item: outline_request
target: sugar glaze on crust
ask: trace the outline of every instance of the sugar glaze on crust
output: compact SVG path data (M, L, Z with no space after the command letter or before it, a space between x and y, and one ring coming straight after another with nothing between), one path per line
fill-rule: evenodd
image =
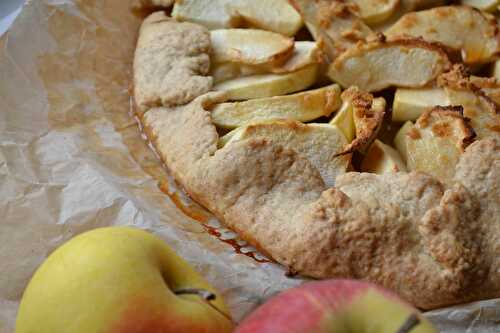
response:
M500 297L500 145L496 140L488 139L475 142L468 147L458 163L453 185L446 185L425 174L414 172L385 175L351 172L338 177L334 188L327 188L319 173L310 162L293 151L262 139L245 140L217 149L218 134L207 109L212 104L226 100L223 93L204 93L211 78L203 79L204 64L200 65L208 55L209 36L205 29L197 25L157 20L144 23L139 40L134 67L135 78L144 74L143 62L137 60L150 47L174 55L174 44L177 66L167 74L173 88L181 82L182 94L162 95L162 106L143 108L139 116L146 134L173 175L196 201L203 205L243 238L292 272L313 278L346 277L369 280L392 289L420 308L427 309L486 298ZM146 86L155 98L165 86L154 87L154 80L145 85L135 80L135 99ZM145 24L156 24L155 29L169 36L168 43L145 28ZM189 46L178 40L196 34ZM142 105L157 105L147 100Z

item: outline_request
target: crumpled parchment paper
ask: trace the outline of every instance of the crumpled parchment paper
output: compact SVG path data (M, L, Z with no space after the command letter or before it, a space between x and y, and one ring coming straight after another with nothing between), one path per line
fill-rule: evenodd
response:
M132 0L34 0L28 2L10 31L0 41L0 333L14 332L17 308L25 286L38 266L56 247L77 234L93 228L112 225L129 225L148 230L160 236L222 292L236 319L240 319L257 305L278 291L300 284L302 280L286 278L280 266L270 263L259 263L246 255L238 254L231 245L211 235L199 220L216 229L222 239L234 239L235 235L222 227L213 217L183 195L148 146L130 114L129 88L134 47L141 18L131 10ZM500 332L500 300L492 300L427 313L443 332ZM238 241L242 253L254 252L244 242Z

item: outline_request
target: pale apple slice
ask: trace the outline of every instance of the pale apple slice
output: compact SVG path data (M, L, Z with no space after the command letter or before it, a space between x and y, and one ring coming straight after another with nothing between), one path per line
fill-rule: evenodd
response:
M237 14L248 24L255 27L276 32L288 36L293 36L302 27L303 23L302 19L299 13L289 4L287 0L233 0L233 5Z
M261 29L273 31L288 36L292 36L299 30L302 25L302 19L295 9L285 0L192 0L182 0L175 3L172 13L173 17L180 21L189 21L201 24L210 29L233 28L250 26Z
M363 172L367 172L379 174L399 172L406 172L406 166L397 150L388 145L383 143L379 140L375 140L368 150L362 162L361 169Z
M386 32L387 37L402 36L422 37L425 41L438 42L454 51L460 51L464 62L470 64L485 63L494 59L500 50L500 41L498 33L498 26L494 17L482 12L466 6L445 6L406 14L388 30Z
M415 120L426 111L433 108L435 106L446 106L451 104L444 89L436 87L437 88L418 88L414 89L402 88L397 89L394 96L392 112L392 120L396 122L403 122L411 120L411 121Z
M216 63L211 65L210 75L212 76L214 84L217 84L222 82L240 77L258 74L266 74L266 69L258 66L253 66L230 62L224 63Z
M283 64L292 55L294 47L293 39L284 36L276 33L263 30L253 29L219 29L210 32L212 51L211 61L216 63L233 62L254 65L270 65L277 66Z
M228 100L241 100L277 96L299 91L307 88L316 82L318 71L318 65L314 64L305 67L295 72L286 74L266 74L249 76L223 82L214 86L213 90L226 92Z
M412 133L414 126L414 125L411 121L407 121L399 130L395 136L394 141L394 145L405 163L406 163L408 154L408 150L407 145L409 138L410 133Z
M236 27L241 26L241 18L236 13L232 6L233 0L212 0L208 1L204 0L184 0L180 1L176 1L172 11L172 17L179 21L188 21L200 24L210 29L216 29Z
M385 113L385 108L386 104L384 98L374 98L371 94L362 92L356 87L352 87L343 92L341 96L345 106L344 114L334 118L330 124L337 124L341 125L342 131L346 133L346 138L352 138L352 129L349 118L352 117L352 123L354 127L355 138L348 143L345 147L341 154L351 153L355 151L364 151L373 141L376 137L381 127Z
M399 4L400 0L353 0L353 3L358 7L359 11L359 15L361 19L365 22L370 25L380 23L388 19L395 11Z
M304 0L291 0L292 3L302 16L309 30L314 38L324 49L331 61L346 50L352 47L359 41L365 40L372 32L370 28L360 19L352 9L351 5L342 1L336 0L320 0L316 1Z
M238 128L228 134L230 139L222 138L220 140L228 146L237 141L262 138L289 149L293 150L303 157L307 158L317 169L320 173L327 186L334 186L336 177L341 174L345 173L350 163L351 155L336 156L342 151L347 142L342 132L337 127L327 124L304 124L291 120L280 120L275 121L250 125Z
M417 121L414 127L410 129L405 137L406 141L407 157L407 166L409 170L424 172L436 177L446 183L452 181L455 171L455 167L466 147L471 143L474 138L474 132L466 120L462 115L461 111L462 107L437 107L432 110L425 112Z
M255 99L247 101L217 104L211 113L212 121L216 126L229 129L270 120L285 119L290 119L303 122L307 122L323 116L328 116L339 108L341 103L340 96L340 87L334 84L330 86L291 95Z
M493 77L494 77L498 80L500 80L500 60L496 60L494 63L493 70L493 74L492 72Z
M299 41L294 43L294 49L290 58L283 64L279 66L267 65L257 65L257 66L231 62L217 63L213 63L211 69L211 75L215 84L235 78L257 74L263 74L270 73L281 74L295 72L309 65L321 63L320 50L315 42L307 41Z
M499 0L461 0L461 4L473 7L483 11L490 12L494 12L499 4Z
M414 39L398 40L388 42L383 40L359 44L345 52L330 65L328 72L328 76L343 87L356 86L365 91L378 91L391 86L402 87L423 87L435 79L440 74L450 67L450 63L445 53L439 48L431 44Z
M340 109L336 114L334 118L328 123L335 126L336 126L340 129L346 138L348 143L350 143L354 140L355 136L355 128L353 114L353 108L352 104L348 101L344 101Z

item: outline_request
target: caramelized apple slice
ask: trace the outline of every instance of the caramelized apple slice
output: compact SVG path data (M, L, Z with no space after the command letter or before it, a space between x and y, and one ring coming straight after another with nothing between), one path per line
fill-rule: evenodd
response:
M342 100L350 106L352 117L352 123L354 124L355 138L343 149L342 154L349 153L356 151L364 151L376 137L381 127L385 113L385 108L386 104L384 98L374 98L371 94L362 92L356 87L352 87L341 93ZM345 115L339 115L338 120L333 119L330 123L337 124L342 124L343 131L345 131L347 135L351 135L349 121L349 111L345 111Z
M284 74L266 74L249 76L223 82L214 86L214 90L219 91L225 91L229 100L243 100L247 99L269 97L283 95L305 89L315 83L318 72L318 65L314 64L305 67L295 72Z
M437 88L420 88L416 89L398 88L395 93L394 97L392 113L392 120L396 122L402 122L410 120L415 120L426 111L433 108L435 106L446 106L451 104L444 89L435 87Z
M339 108L340 104L340 88L337 84L322 88L290 95L256 99L242 102L224 103L217 105L211 112L212 119L215 125L224 128L229 129L260 122L279 119L291 119L303 122L307 122L323 116L328 116Z
M271 65L276 66L284 63L292 55L294 47L294 43L292 39L276 33L263 30L251 29L222 29L218 30L214 30L210 32L212 49L212 61L216 63L231 62L254 65Z
M406 166L397 150L396 150L388 145L383 143L379 140L375 140L368 150L364 158L361 167L361 171L366 172L380 174L406 171Z
M291 2L300 13L305 21L306 25L313 36L325 50L331 61L346 50L355 45L357 41L365 40L372 32L370 28L358 17L349 4L338 0L320 0L316 1L304 0L291 0Z
M442 181L449 182L453 179L456 165L461 155L474 138L474 132L462 115L461 111L462 107L437 107L424 113L417 121L414 127L410 129L405 137L407 152L407 166L409 170L425 172L436 177Z
M350 155L337 156L347 142L341 131L334 126L326 124L304 124L291 120L279 120L268 122L241 127L227 134L230 139L221 138L222 143L226 145L230 145L236 141L262 138L271 141L284 147L293 150L310 161L313 166L315 166L323 178L327 186L334 186L336 177L341 174L345 173L350 163Z
M210 75L212 76L214 84L217 84L222 82L240 77L258 74L266 74L266 69L258 66L253 66L230 62L224 63L216 63L211 65Z
M404 16L386 32L386 36L405 36L422 37L427 41L434 42L438 42L451 49L457 51L461 51L464 62L469 64L490 62L495 57L500 50L500 40L498 34L498 26L494 17L467 6L445 6L417 12L409 13Z
M330 65L328 74L331 79L345 87L356 86L365 91L378 91L391 86L404 87L422 87L432 81L451 65L444 51L435 46L418 40L398 40L387 42L382 40L373 42L359 44L345 52Z
M288 36L292 36L299 30L302 25L302 21L300 16L290 4L285 0L208 0L182 0L175 3L172 14L173 17L180 21L189 21L201 24L210 29L232 28L250 26L261 29L273 31Z
M361 19L365 22L370 25L380 23L388 19L394 12L398 6L400 0L353 0L354 4L359 8L359 15Z

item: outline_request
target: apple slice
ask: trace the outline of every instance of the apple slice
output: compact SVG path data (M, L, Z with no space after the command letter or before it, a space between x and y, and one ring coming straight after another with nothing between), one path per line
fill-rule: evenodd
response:
M335 116L329 123L330 124L338 127L342 132L346 138L348 143L351 143L355 137L355 128L353 114L353 108L352 104L348 101L344 101L340 109Z
M288 36L293 36L302 27L303 23L302 19L299 13L289 4L287 0L233 0L233 5L237 14L248 24L255 27L276 32Z
M368 151L362 162L361 169L363 172L367 172L379 174L398 172L402 172L406 171L406 166L397 150L396 150L388 145L383 143L379 140L375 140L368 150Z
M255 65L279 65L283 63L292 55L294 47L294 43L292 39L276 33L263 30L251 29L219 29L210 32L212 51L212 61L216 63L232 62Z
M395 11L399 4L400 0L386 0L382 1L378 0L353 0L353 2L359 9L359 15L361 19L365 22L370 25L380 23L388 19Z
M334 186L336 177L341 174L345 173L349 165L351 156L349 155L338 156L347 142L343 134L337 127L326 124L303 124L299 122L291 120L277 120L269 122L261 123L238 128L228 134L229 138L221 138L222 144L228 146L235 142L243 140L262 138L269 140L286 148L293 150L303 157L307 158L317 169L320 173L327 186Z
M408 150L407 145L409 138L410 133L412 133L414 126L414 125L411 121L407 121L399 130L395 136L394 141L394 145L405 163L406 163L408 155Z
M414 127L410 129L405 137L407 153L407 166L410 171L422 171L434 176L446 183L452 181L455 171L455 167L466 147L471 143L474 138L474 132L463 116L461 107L437 107L424 113L417 121Z
M385 113L385 108L386 104L384 98L374 98L371 94L362 92L356 87L351 87L343 92L341 96L343 101L347 104L346 109L350 107L352 111L344 111L345 115L339 115L338 120L333 119L330 124L342 124L342 131L346 133L347 138L352 138L352 128L349 122L350 112L352 115L352 124L354 125L355 139L350 142L340 154L347 154L356 151L362 151L366 149L376 137L381 127Z
M203 0L184 0L180 1L176 1L172 11L172 17L179 21L189 21L203 25L209 29L216 29L236 27L241 26L241 19L236 14L232 6L232 0L213 0L209 1Z
M386 32L386 36L405 36L422 37L425 41L438 42L453 50L462 52L463 61L468 64L485 63L493 60L500 50L500 40L498 36L498 26L494 17L487 14L466 6L445 6L417 12L409 13L405 15L388 30Z
M492 76L496 78L498 80L500 80L500 60L496 60L494 63Z
M284 74L266 74L249 76L223 82L214 86L213 89L217 91L225 91L229 100L243 100L247 99L269 97L283 95L305 89L315 83L318 75L318 65L314 64L305 67L295 72Z
M243 102L223 103L216 106L211 113L213 123L219 127L230 129L264 121L279 119L292 119L297 121L306 122L324 116L328 116L340 107L340 87L337 85L330 85L330 86L318 89L290 95L255 99Z
M432 81L451 65L445 53L439 48L431 44L415 39L387 41L382 40L364 43L360 43L342 54L329 66L328 76L343 87L356 86L365 91L378 91L391 86L404 87L422 87Z
M302 20L300 16L290 4L285 0L209 0L182 0L175 3L172 13L173 17L180 21L189 21L201 24L210 29L232 28L250 26L272 31L288 36L292 36L302 27Z
M461 0L461 4L476 8L483 11L488 12L492 12L496 11L498 4L499 6L499 1L497 0Z
M253 66L230 62L226 62L224 63L216 63L211 65L210 75L212 76L214 84L220 83L222 82L240 77L258 74L266 74L266 69L258 66Z
M451 104L446 93L443 88L420 88L416 89L398 88L395 93L394 97L392 113L392 120L396 122L402 122L410 120L415 120L426 111L433 108L435 106L446 106Z
M291 2L301 14L309 30L314 38L325 50L331 61L346 50L353 46L359 41L365 40L372 32L370 28L360 19L352 9L352 6L344 2L337 0L320 0L316 1L304 0L291 0Z
M291 56L282 66L272 67L268 70L273 73L288 73L296 71L305 67L312 64L317 64L321 62L320 55L320 50L316 42L308 41L297 41L294 45L294 49Z

